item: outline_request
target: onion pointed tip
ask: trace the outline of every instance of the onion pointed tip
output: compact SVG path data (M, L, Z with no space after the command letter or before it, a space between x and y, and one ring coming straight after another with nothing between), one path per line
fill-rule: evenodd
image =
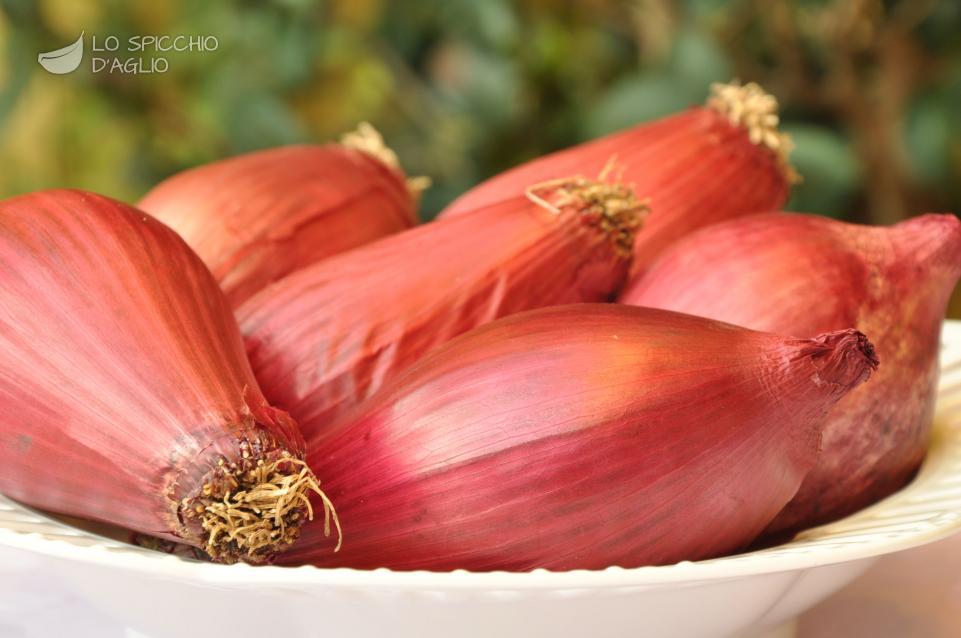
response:
M918 263L927 268L942 268L949 272L953 283L961 272L961 222L955 214L945 214L929 213L903 221L892 228L897 245L904 254L909 255Z
M811 339L814 349L812 356L818 371L818 379L822 382L831 383L846 392L866 381L879 365L879 360L873 345L864 334L854 329L845 329L823 334Z
M788 157L795 145L789 135L779 130L778 100L756 83L752 82L742 85L738 80L730 83L715 83L711 85L711 94L707 101L707 106L726 117L732 125L741 127L746 130L750 139L754 144L766 147L774 154L785 180L791 185L802 181L801 176L790 163Z

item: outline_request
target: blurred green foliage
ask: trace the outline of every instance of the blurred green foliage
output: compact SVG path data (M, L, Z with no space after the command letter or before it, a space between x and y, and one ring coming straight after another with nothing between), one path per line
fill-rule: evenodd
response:
M434 184L423 200L425 218L477 181L530 157L704 101L709 83L738 77L759 82L780 98L785 127L796 140L795 161L806 181L795 189L791 207L855 220L888 223L926 209L961 210L961 3L952 1L812 0L779 1L653 0L427 0L416 2L377 0L191 2L187 0L0 0L0 196L51 186L83 187L133 201L159 180L183 168L244 151L298 141L327 141L367 119L381 130L410 173L432 176ZM69 76L48 75L36 62L37 54L75 41L81 31L91 35L214 34L220 41L216 52L168 53L169 72L149 75L92 74L88 63Z
M961 50L955 35L961 22L958 2L658 2L446 0L401 3L376 0L242 2L5 0L0 3L0 195L59 185L85 187L133 201L158 180L183 168L239 152L297 141L330 139L364 119L380 127L411 173L431 175L435 184L423 202L428 217L471 184L524 159L701 102L710 83L736 76L763 81L784 103L786 128L798 143L794 158L806 181L794 191L793 207L858 219L889 221L927 207L958 209L961 117ZM213 34L221 41L217 52L169 53L170 71L151 75L91 74L88 64L69 76L49 76L35 62L36 53L73 41L82 30L90 35ZM854 117L887 92L896 93L900 106L887 118L870 118L894 130L874 132L889 143L872 143ZM891 56L871 48L892 45L883 33L905 19L910 22L895 47L905 56L893 74L900 86L878 86L871 76L889 69ZM869 188L881 162L881 175L897 175L897 210L874 210ZM862 94L867 105L845 104L843 91ZM834 49L839 36L852 44L848 59Z

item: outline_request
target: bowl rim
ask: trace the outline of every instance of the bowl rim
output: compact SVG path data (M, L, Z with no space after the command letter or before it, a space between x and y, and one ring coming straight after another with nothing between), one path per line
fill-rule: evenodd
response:
M871 558L934 542L961 531L961 320L944 322L941 377L932 442L926 459L915 480L899 492L838 522L804 531L788 543L764 549L700 561L632 568L612 567L601 570L552 571L541 569L525 572L453 570L449 572L376 570L279 566L221 565L186 559L129 545L73 527L0 496L0 544L53 558L142 573L154 577L174 578L224 586L302 585L355 588L438 590L529 590L643 588L667 584L682 585L815 568ZM18 527L4 525L3 512L11 514ZM898 516L901 510L916 514Z

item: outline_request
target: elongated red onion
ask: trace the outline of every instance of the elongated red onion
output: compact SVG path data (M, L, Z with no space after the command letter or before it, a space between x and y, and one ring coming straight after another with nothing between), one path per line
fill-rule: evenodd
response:
M673 247L620 298L623 302L696 314L760 330L805 336L852 325L872 336L884 365L871 383L851 393L833 409L824 433L823 455L795 498L771 526L770 534L784 533L839 518L899 489L911 478L926 452L936 387L940 328L948 299L961 273L961 222L952 215L926 215L886 228L847 224L820 217L792 214L766 214L735 220L703 230Z
M304 494L319 488L305 462L303 439L290 416L266 404L244 356L241 338L227 302L207 268L174 232L136 209L101 196L77 191L46 191L0 201L0 491L33 506L100 521L200 547L218 559L259 561L292 542L310 511Z
M626 279L633 237L645 209L628 188L584 180L563 180L534 187L529 193L469 214L428 224L382 240L299 271L257 295L236 311L253 369L269 401L289 411L306 433L327 427L338 416L376 391L387 379L435 347L472 328L509 314L546 305L611 299Z
M621 176L640 195L649 199L651 214L643 233L637 235L632 269L635 274L644 271L663 249L686 234L704 226L745 214L778 208L786 201L790 184L798 178L786 159L792 145L789 137L778 131L777 100L756 85L716 84L706 105L635 127L527 162L492 178L471 189L444 210L442 216L459 215L520 193L531 183L573 174L595 175L616 159Z
M178 232L211 269L234 307L267 285L306 265L409 227L416 223L415 204L418 183L412 191L400 171L397 159L371 127L362 125L358 132L347 136L342 144L288 146L240 155L179 173L155 186L137 205Z
M817 457L820 426L827 408L864 379L878 363L865 336L851 329L806 339L780 337L688 315L609 304L586 304L542 309L504 319L470 332L422 359L332 432L308 438L308 461L324 470L325 486L337 503L345 540L343 552L333 554L319 527L305 526L301 539L280 561L360 568L510 570L626 567L698 559L734 551L751 541L790 499Z

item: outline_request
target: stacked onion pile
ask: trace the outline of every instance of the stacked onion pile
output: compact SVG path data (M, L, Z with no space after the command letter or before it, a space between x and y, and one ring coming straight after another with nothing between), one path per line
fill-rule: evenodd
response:
M864 227L780 211L797 176L788 162L791 141L778 130L777 102L755 85L716 85L706 105L544 157L485 181L455 201L435 222L417 226L414 212L424 179L408 179L375 130L366 125L337 144L272 149L199 167L159 183L136 208L95 194L59 189L0 201L0 491L33 506L122 526L139 534L193 546L216 560L367 568L509 570L629 567L714 557L843 516L902 487L924 458L931 420L941 320L961 268L961 222L952 215L926 215L889 228Z

